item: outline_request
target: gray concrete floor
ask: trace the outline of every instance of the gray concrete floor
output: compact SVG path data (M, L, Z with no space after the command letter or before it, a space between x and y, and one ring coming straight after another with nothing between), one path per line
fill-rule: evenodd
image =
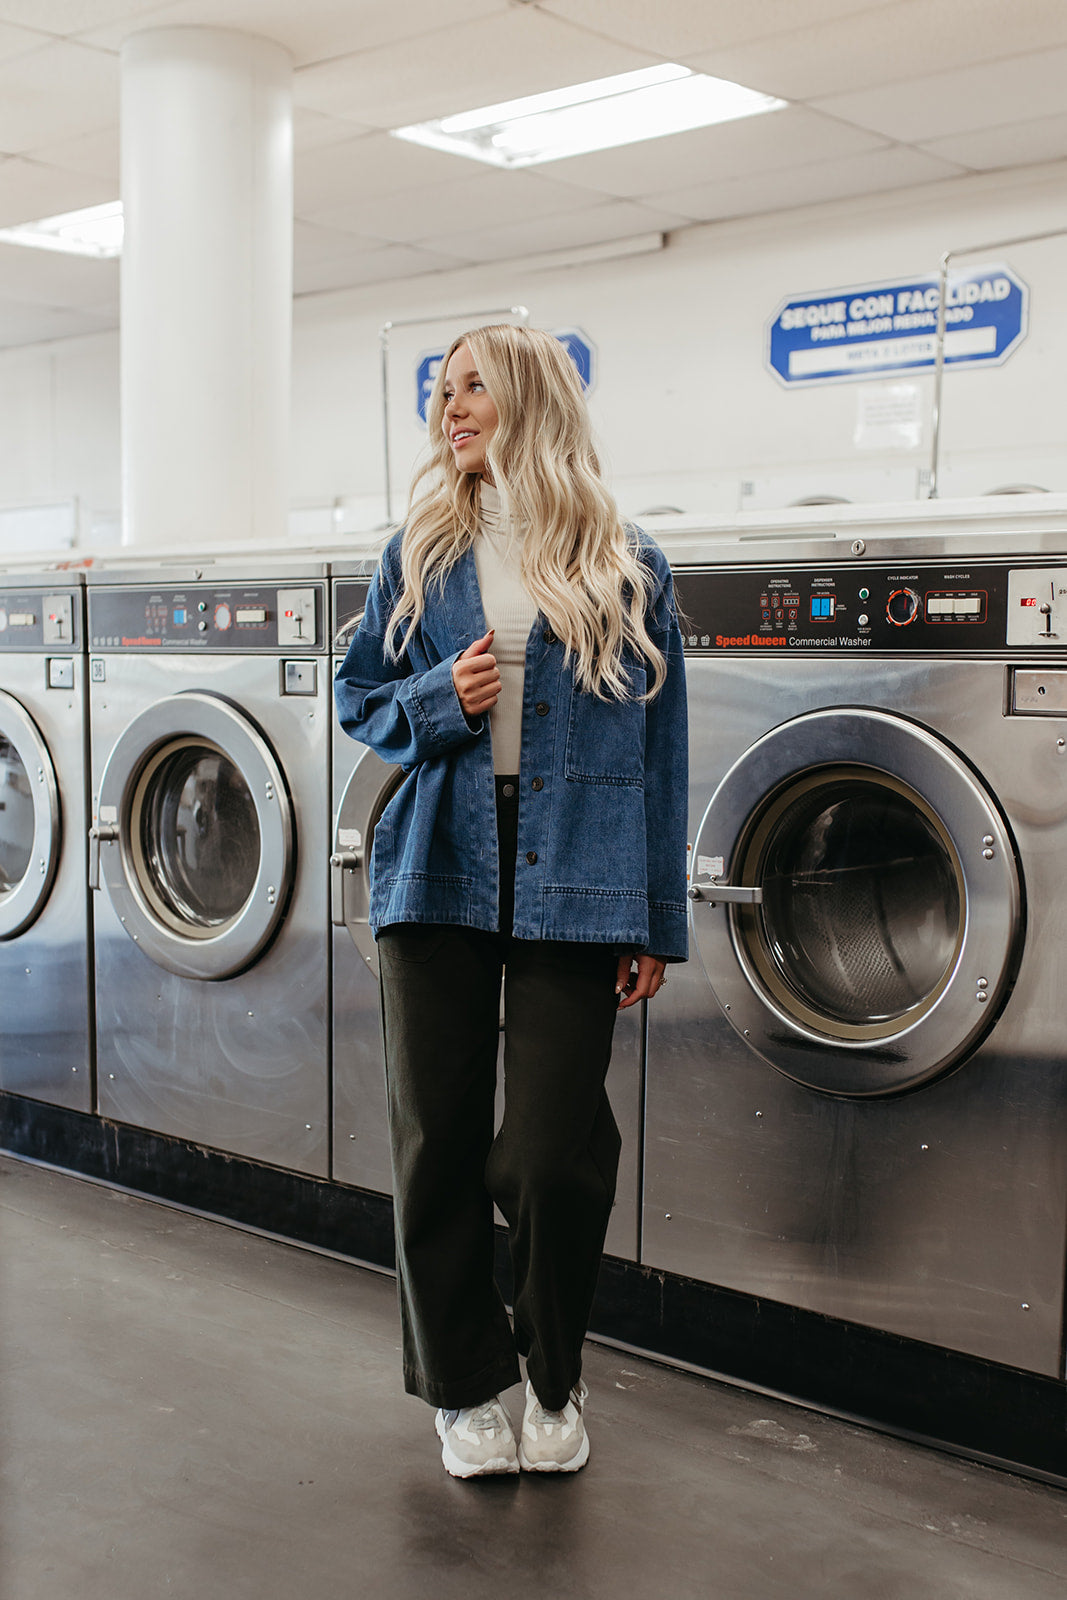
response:
M455 1482L442 1471L429 1408L401 1393L394 1283L389 1278L57 1173L0 1157L2 1506L0 1590L5 1600L217 1600L333 1600L337 1597L602 1600L1062 1600L1067 1586L1067 1493L591 1344L586 1353L592 1461L579 1476Z

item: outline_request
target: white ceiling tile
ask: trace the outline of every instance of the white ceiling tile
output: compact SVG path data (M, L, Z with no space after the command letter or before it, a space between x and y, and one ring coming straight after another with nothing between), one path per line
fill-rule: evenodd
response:
M350 258L360 254L382 250L383 242L380 238L351 231L347 232L298 219L294 225L294 267L298 270L342 257Z
M872 10L806 26L790 7L787 26L773 36L695 56L688 65L788 99L805 100L834 93L859 90L1067 43L1067 7L1062 0L1033 0L1024 6L1006 6L1004 0L898 0Z
M330 115L351 118L386 129L650 65L656 57L590 34L528 7L517 7L474 21L453 19L442 28L381 49L360 52L297 73L294 88L296 103Z
M471 177L474 162L429 149L379 132L297 154L294 165L295 207L298 216L314 215L329 207L342 207L361 199L408 188L428 186L437 182L458 181Z
M405 41L425 31L442 28L441 0L393 0L392 5L376 0L152 0L150 15L137 26L210 26L231 28L274 40L290 50L298 66ZM90 42L116 50L133 29L121 19L82 35ZM463 19L472 21L506 9L510 0L463 0Z
M502 171L486 168L459 182L440 183L425 187L396 190L311 214L311 220L331 228L348 229L396 242L410 242L453 231L461 224L475 238L485 226L498 227L528 219L559 214L589 206L589 193L564 184L548 182L524 171Z
M543 0L543 9L602 34L657 53L666 58L682 60L688 54L780 32L784 24L797 27L879 9L887 0L658 0L652 5L646 0Z
M43 149L35 149L29 154L33 162L56 167L98 179L107 184L114 199L120 195L120 146L119 129L117 124L98 133L87 134Z
M306 151L321 149L351 139L359 131L352 123L329 117L295 106L293 118L294 150L298 155Z
M509 259L620 239L640 233L664 232L685 224L688 220L676 213L661 211L623 201L608 201L576 212L511 224L501 228L485 228L476 232L456 231L421 241L426 248L462 256L470 262Z
M118 116L118 61L113 55L58 40L27 55L0 64L0 150L16 155L111 126Z
M1067 78L1067 49L1063 47L889 85L820 99L812 103L829 114L905 142L920 142L981 128L1008 124L1062 112Z
M1067 113L997 128L980 130L931 141L922 147L936 156L974 170L982 170L1041 163L1067 157Z
M307 263L293 278L296 295L317 293L375 283L387 284L399 279L448 270L462 264L459 258L444 253L415 248L405 245L390 245L371 251L361 251L350 256L338 256Z
M893 146L841 159L779 170L772 170L748 177L725 177L714 182L656 196L659 203L697 220L708 221L773 211L941 180L958 174L961 168L949 162L902 146Z
M18 157L0 160L0 227L7 227L104 203L117 198L117 186L108 180Z
M48 34L10 25L0 20L0 61L11 59L43 46L51 42Z
M160 8L161 0L0 0L0 20L39 29L54 35L64 36L82 32L90 28L118 21L128 23L148 16Z
M0 243L0 266L2 270L2 294L35 305L68 306L91 309L118 299L119 265L116 259L104 260Z
M855 129L802 107L791 108L615 149L543 164L539 171L577 186L619 196L641 196L727 177L856 153L885 143L879 136Z

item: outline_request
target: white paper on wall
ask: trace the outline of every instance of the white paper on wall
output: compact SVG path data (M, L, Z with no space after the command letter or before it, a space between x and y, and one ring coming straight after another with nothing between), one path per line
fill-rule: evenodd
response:
M922 442L922 422L919 386L912 382L864 385L857 393L857 417L853 438L856 448L866 450L916 449Z

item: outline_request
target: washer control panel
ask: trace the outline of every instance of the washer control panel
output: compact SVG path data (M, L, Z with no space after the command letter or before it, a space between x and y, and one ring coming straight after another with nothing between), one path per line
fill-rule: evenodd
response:
M363 577L349 577L335 580L333 585L334 613L332 627L334 653L344 655L362 616L370 586L370 576Z
M1067 561L1060 567L999 562L918 562L895 565L873 565L739 568L675 567L674 581L686 654L699 655L776 650L815 654L828 651L973 654L1015 648L1031 651L1067 649Z
M93 651L169 650L261 654L298 647L302 651L324 650L325 587L322 582L283 586L239 583L191 584L158 587L111 585L88 589L88 636Z
M61 592L49 593L39 590L0 589L0 651L69 651L81 648L82 640L80 592Z

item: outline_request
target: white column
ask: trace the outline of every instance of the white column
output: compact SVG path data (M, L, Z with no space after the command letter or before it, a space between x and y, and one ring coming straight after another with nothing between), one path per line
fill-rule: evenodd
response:
M281 541L286 534L292 304L292 61L275 42L223 29L176 27L135 34L122 49L122 192L125 216L121 301L123 544L176 552L237 540Z

